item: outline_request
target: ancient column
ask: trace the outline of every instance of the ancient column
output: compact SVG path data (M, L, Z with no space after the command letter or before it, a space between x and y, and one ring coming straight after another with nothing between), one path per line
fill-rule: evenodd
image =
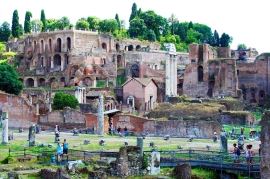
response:
M1 121L2 125L2 144L4 145L8 144L8 111L4 111L4 113L3 111L1 117L2 119Z
M170 90L171 92L170 88L171 84L170 86L170 55L166 55L166 96L170 96Z
M61 58L61 70L59 71L63 71L64 69L64 58Z
M29 96L30 103L32 106L32 95L30 93Z
M51 61L51 69L54 68L53 58Z
M141 137L137 137L137 146L140 147L140 168L142 168L142 164L143 150L143 138Z
M269 179L270 177L270 164L269 160L270 160L269 150L270 140L269 136L270 132L270 111L266 111L263 115L262 117L261 124L261 137L260 135L261 143L261 158L260 169L261 179Z
M50 113L52 108L51 107L51 102L47 103L49 104L49 111Z
M99 99L98 114L98 124L97 129L98 135L104 135L104 117L103 110L104 112L103 98L103 94L100 93L99 95Z
M93 87L95 88L97 83L95 78L93 81Z
M226 134L225 132L221 132L220 135L220 151L223 152L227 153L228 149L228 143L227 139Z
M176 56L176 52L174 44L168 43L163 45L167 48L166 57L166 96L168 97L172 96L176 96L177 90L177 63L175 57Z
M106 87L109 87L109 78L106 78Z

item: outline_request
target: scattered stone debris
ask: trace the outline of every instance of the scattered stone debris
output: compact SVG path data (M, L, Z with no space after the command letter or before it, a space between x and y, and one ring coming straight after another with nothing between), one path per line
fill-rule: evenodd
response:
M169 140L170 136L171 135L165 135L164 138L164 140Z
M191 179L192 174L191 171L191 166L188 164L178 164L173 170L173 175L177 177L177 178L186 179Z
M90 144L90 140L86 139L85 141L84 139L84 145L86 145Z

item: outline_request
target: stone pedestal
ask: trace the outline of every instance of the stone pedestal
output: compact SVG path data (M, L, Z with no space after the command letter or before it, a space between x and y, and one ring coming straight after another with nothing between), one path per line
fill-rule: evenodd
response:
M225 132L221 132L220 135L220 151L223 152L227 153L228 151L228 143L227 138Z

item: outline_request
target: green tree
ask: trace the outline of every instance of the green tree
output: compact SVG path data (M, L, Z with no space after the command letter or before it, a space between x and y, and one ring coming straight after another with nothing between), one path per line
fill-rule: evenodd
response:
M39 19L35 19L31 21L31 25L33 33L34 32L40 32L42 29L43 25L42 21L39 20Z
M84 19L79 19L76 23L76 29L87 29L88 31L89 27L89 23Z
M132 7L132 11L129 19L129 22L135 18L137 13L137 7L136 3L133 3Z
M178 27L176 31L176 34L179 35L181 40L184 41L185 41L187 34L187 30L188 28L187 23L180 23L179 22Z
M23 34L24 29L23 28L22 24L19 24L19 36L20 38Z
M201 38L199 39L201 43L206 43L210 44L211 43L213 38L213 34L211 28L206 25L197 23L196 22L193 26L195 31L196 31L202 34Z
M41 20L43 24L42 30L43 32L47 30L47 23L44 10L42 8L41 13L40 21Z
M4 92L12 94L19 95L20 92L23 88L23 84L19 81L18 76L16 72L13 67L8 64L9 63L3 62L5 63L0 63L0 90L4 91Z
M193 27L194 29L193 24L191 20L188 25L188 29L192 29L191 28L193 29Z
M248 47L244 44L238 44L237 49L239 51L248 49L246 48Z
M143 20L141 19L136 18L130 21L130 25L129 29L130 37L134 37L143 36L145 33L147 29L147 27L145 25Z
M57 21L59 21L59 25L58 28L61 29L67 28L68 30L70 27L70 21L68 17L64 16Z
M147 40L151 42L155 42L156 40L156 36L153 30L151 29L149 30L147 30L146 39Z
M118 30L121 30L121 26L118 14L115 15L115 20L117 21L118 25Z
M11 27L12 31L12 35L14 38L18 38L20 34L20 27L19 20L18 11L16 10L14 10L12 20L12 29Z
M10 36L11 32L9 23L5 21L6 22L2 22L4 23L0 26L0 41L2 41L6 42Z
M200 43L200 40L198 39L201 39L202 35L201 33L197 32L191 28L191 30L190 28L187 32L187 36L185 40L185 41L187 44L196 43Z
M53 102L52 109L55 110L63 110L65 107L69 107L75 109L78 105L79 103L75 96L74 96L70 94L65 94L61 92L56 92L54 97Z
M212 43L211 45L214 46L219 47L220 45L220 40L218 32L215 30L214 33Z
M52 19L47 19L46 22L47 26L47 30L53 31L55 29L59 29L60 25L60 22L56 19L50 18Z
M24 32L26 33L30 33L31 31L31 21L32 13L28 11L26 11L24 25Z
M175 27L178 22L178 21L177 17L173 14L172 13L168 20L169 23L171 27L171 34L173 35L175 31Z
M105 32L115 32L113 31L117 30L118 26L118 24L116 20L114 19L106 19L101 21L100 21L99 25L100 27L100 31Z
M220 46L223 47L227 47L231 44L229 43L232 43L232 36L231 38L228 34L224 33L223 33L220 39Z
M100 20L98 17L93 16L89 16L88 18L87 16L87 21L89 24L89 29L96 30L100 29L99 28L99 24Z

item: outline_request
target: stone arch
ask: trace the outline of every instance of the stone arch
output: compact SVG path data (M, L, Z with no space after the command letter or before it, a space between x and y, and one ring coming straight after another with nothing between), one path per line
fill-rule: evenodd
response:
M85 77L83 80L83 85L86 86L92 86L92 79L89 77Z
M259 93L259 101L265 101L265 94L264 90L260 90Z
M43 78L39 78L38 81L38 87L45 86L45 79Z
M208 82L208 90L207 94L210 98L213 97L213 93L215 85L215 81L212 80Z
M102 49L106 50L107 52L107 44L106 43L102 43L101 45Z
M116 44L116 51L119 52L120 50L120 46L117 42Z
M49 86L51 86L53 82L57 81L56 80L56 78L55 77L51 77L49 80Z
M52 54L52 39L49 39L49 50Z
M54 70L57 71L61 71L61 56L59 54L55 54L54 57L53 61L54 63Z
M121 55L117 55L117 67L122 67L123 66L122 57Z
M44 52L44 40L41 40L40 43L40 53L43 54Z
M63 50L61 48L62 42L61 38L58 38L57 41L56 48L57 46L56 51L57 52L61 52Z
M129 45L128 47L128 51L133 51L134 49L133 45Z
M77 65L73 65L75 66L72 66L70 73L71 76L75 76L76 72L79 68L79 66Z
M203 67L202 66L198 66L197 72L198 74L198 82L203 82L203 74L204 76L203 71Z
M28 88L34 87L34 79L32 78L28 78L25 82L25 87Z
M136 51L141 51L141 46L139 45L136 46Z
M63 82L65 86L66 83L65 82L65 77L61 77L60 80L60 82Z
M153 67L154 70L158 70L159 69L157 64L154 64Z
M254 87L250 88L250 103L256 103L255 94L256 93L254 88L252 88Z
M44 57L42 56L39 61L38 66L43 67L44 65Z
M67 51L69 52L71 48L71 38L69 37L67 37Z
M132 65L131 70L131 76L135 78L139 78L139 66L137 64L133 64L135 65Z

